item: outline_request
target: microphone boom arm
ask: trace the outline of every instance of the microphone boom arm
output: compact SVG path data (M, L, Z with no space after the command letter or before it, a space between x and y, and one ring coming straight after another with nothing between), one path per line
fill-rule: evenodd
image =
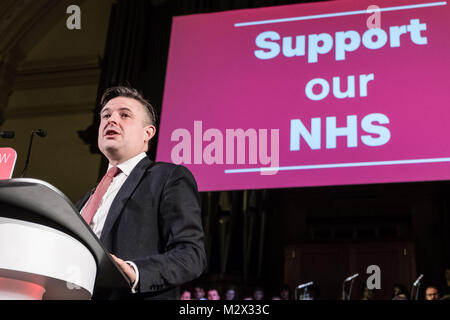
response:
M28 148L27 157L25 163L25 165L20 177L22 178L24 177L29 165L30 158L32 146L34 136L35 132L38 136L43 137L45 137L47 133L46 132L46 131L42 129L38 129L33 131L32 131Z

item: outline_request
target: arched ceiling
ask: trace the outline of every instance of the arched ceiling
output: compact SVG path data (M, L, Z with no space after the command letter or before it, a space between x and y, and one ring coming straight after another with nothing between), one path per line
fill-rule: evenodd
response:
M52 27L66 15L66 8L72 4L80 5L85 0L2 0L0 3L0 125L3 121L3 114L14 85L17 67L27 54Z

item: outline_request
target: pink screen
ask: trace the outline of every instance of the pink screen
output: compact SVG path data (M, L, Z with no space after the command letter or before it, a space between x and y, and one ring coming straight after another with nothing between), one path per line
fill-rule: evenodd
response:
M374 7L371 0L343 1L303 4L176 17L173 22L156 160L185 165L193 172L201 191L270 188L442 180L450 178L450 139L447 132L450 121L450 36L450 9L447 2L425 1L383 1Z

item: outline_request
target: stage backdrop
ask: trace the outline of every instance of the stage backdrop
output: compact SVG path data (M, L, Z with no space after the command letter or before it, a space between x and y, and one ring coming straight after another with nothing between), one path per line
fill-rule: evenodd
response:
M348 1L344 0L175 17L173 22L156 160L183 164L193 172L201 191L293 187L440 180L450 179L450 75L450 8L447 2L425 1L382 1L373 7L374 0Z

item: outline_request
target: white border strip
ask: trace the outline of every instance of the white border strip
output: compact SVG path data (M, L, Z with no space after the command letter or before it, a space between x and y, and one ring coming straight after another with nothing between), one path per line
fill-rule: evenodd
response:
M366 10L360 10L356 11L352 11L336 13L325 14L306 16L267 20L248 22L236 23L233 27L241 27L257 25L279 23L297 21L317 19L335 17L353 15L363 14L367 14L369 12ZM379 8L381 9L376 11L382 12L403 10L430 7L447 5L447 1L437 2L421 4L400 6L393 7Z
M409 164L433 163L450 162L450 158L433 158L429 159L420 159L404 160L384 161L368 162L346 163L315 165L294 166L276 167L263 167L259 168L237 169L231 169L225 170L225 174L240 173L264 172L281 171L306 170L317 169L340 168L355 167L378 166L392 165Z

